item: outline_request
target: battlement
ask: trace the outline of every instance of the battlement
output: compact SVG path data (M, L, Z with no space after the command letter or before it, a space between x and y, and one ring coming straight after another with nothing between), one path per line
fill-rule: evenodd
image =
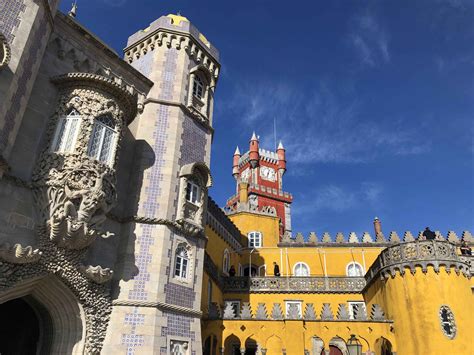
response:
M387 239L382 233L372 238L369 232L364 232L361 238L354 232L349 233L347 240L342 232L336 234L335 238L331 237L329 233L325 232L320 239L315 232L311 232L306 239L302 233L297 233L295 237L291 237L288 233L283 237L279 246L286 247L302 247L327 246L332 246L336 247L341 246L388 246L405 242L421 241L427 239L423 236L423 232L419 232L416 239L410 231L406 231L401 238L395 231L391 231ZM474 236L468 231L463 231L460 238L454 231L448 231L446 238L438 231L436 231L436 241L447 241L454 244L458 244L462 241L466 241L467 243L474 244Z

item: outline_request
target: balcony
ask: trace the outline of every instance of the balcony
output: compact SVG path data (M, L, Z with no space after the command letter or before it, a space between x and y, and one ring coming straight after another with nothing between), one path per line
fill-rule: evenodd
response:
M224 292L245 293L360 293L366 284L364 277L298 277L290 276L288 277L222 277L222 283Z

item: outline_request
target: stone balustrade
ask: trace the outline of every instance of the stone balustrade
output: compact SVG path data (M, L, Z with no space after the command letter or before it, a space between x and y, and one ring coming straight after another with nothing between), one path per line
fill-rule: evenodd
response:
M464 258L458 255L456 245L444 240L418 240L412 242L396 244L388 247L382 251L366 273L365 278L368 284L379 275L383 277L395 276L397 272L403 275L408 268L412 273L416 273L416 267L420 267L425 274L429 265L434 268L435 272L439 272L440 266L444 266L449 273L452 267L457 273L461 272L470 278L470 266Z
M367 283L363 277L298 277L290 276L288 277L226 277L222 278L224 292L263 293L360 293Z
M324 303L319 311L315 307L314 303L305 303L304 313L301 305L289 304L287 310L284 304L276 303L269 305L265 303L259 303L256 305L252 305L248 302L242 302L241 307L234 302L227 302L223 307L213 302L211 304L207 314L207 319L212 320L292 320L319 321L349 321L392 322L386 319L384 312L378 304L372 304L369 308L369 313L365 305L353 309L350 313L348 304L344 303L338 303L336 312L334 313L330 303Z

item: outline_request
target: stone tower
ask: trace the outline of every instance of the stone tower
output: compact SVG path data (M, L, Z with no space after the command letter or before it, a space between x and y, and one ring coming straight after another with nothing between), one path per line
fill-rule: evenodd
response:
M291 208L292 198L291 194L283 191L283 177L286 171L286 158L285 149L282 143L280 142L275 152L266 150L259 147L259 138L254 132L249 143L249 150L242 155L238 147L234 153L232 173L236 180L237 190L237 194L231 197L227 202L227 208L234 211L250 211L264 213L269 213L278 216L280 220L280 237L286 234L291 234Z
M214 92L219 72L218 51L209 42L186 18L179 15L169 15L158 18L149 27L130 36L125 51L125 60L155 83L146 98L139 104L142 114L129 128L137 143L130 171L128 201L124 205L129 207L129 211L120 211L125 215L137 216L132 222L122 225L122 276L114 296L114 308L104 349L106 353L129 351L138 346L141 353L199 353L201 348L200 315L201 288L205 241L203 223L207 200L207 189L211 184L209 169L211 140L213 132L212 119Z

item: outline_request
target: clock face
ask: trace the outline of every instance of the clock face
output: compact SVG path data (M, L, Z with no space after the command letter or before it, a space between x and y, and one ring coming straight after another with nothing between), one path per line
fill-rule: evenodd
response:
M248 181L250 174L250 169L248 168L243 171L242 171L241 175L241 179L244 181Z
M276 181L276 173L274 169L269 167L263 166L260 169L260 177L265 180L272 181L272 182Z

